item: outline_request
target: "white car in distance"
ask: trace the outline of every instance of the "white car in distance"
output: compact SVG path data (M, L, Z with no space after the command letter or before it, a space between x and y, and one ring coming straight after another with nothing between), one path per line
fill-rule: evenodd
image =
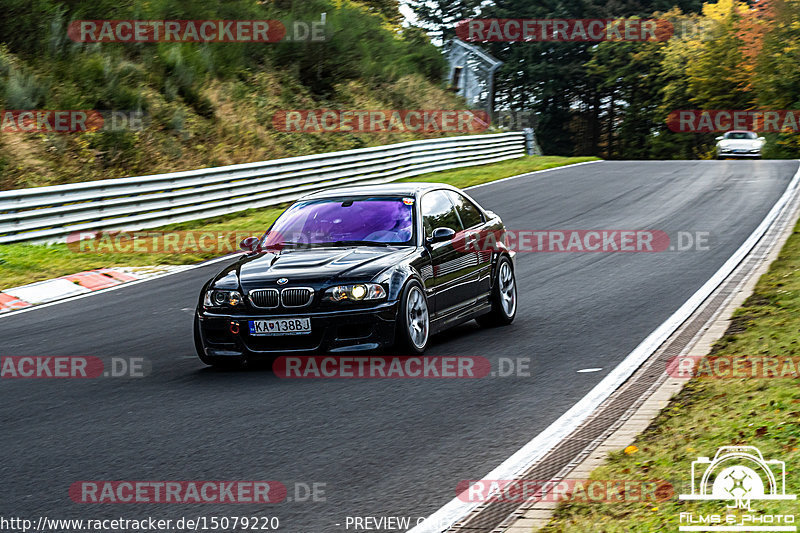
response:
M732 157L730 158L761 158L762 154L762 150L765 144L765 138L758 136L755 132L742 130L733 130L725 133L724 135L716 137L717 159Z

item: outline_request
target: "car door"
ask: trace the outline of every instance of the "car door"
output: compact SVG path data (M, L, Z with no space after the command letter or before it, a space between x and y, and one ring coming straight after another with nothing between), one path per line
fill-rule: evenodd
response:
M473 268L476 275L476 281L473 286L476 297L488 294L491 288L492 249L480 249L485 241L485 236L482 232L485 228L486 220L481 210L466 196L456 191L447 191L456 208L457 213L466 235L464 240L466 248L474 252L476 264Z
M433 302L434 312L437 318L454 313L474 299L475 285L477 278L475 271L476 261L474 253L455 246L455 241L427 243L435 228L446 227L458 232L463 229L454 204L445 190L434 190L426 193L421 200L421 208L426 244L431 256L431 264L433 272L432 282L429 288L429 297Z

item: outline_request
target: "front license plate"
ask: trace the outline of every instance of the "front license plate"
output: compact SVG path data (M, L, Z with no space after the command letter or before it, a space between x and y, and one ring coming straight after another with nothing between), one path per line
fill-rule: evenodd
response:
M281 335L292 335L309 334L311 331L310 318L289 318L285 319L259 320L249 322L250 334L256 336Z

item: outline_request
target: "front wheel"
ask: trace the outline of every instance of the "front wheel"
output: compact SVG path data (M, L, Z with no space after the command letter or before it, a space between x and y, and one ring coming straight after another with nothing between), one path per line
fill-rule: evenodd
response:
M475 319L481 326L490 327L512 324L516 314L517 304L517 292L514 271L509 257L502 256L498 261L494 286L492 291L491 300L492 307L490 312Z
M427 346L430 332L430 321L427 300L422 286L417 280L410 280L405 288L400 303L395 346L399 349L407 349L414 353L420 354L424 352Z

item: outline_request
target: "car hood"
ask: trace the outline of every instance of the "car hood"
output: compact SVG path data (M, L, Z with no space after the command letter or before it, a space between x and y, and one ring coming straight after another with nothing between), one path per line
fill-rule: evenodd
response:
M348 248L337 247L333 248L288 249L278 253L266 252L246 255L215 278L215 287L232 287L234 283L246 291L266 285L273 285L281 278L287 278L292 286L304 282L312 284L339 281L357 280L362 281L370 279L390 266L398 264L404 257L412 253L413 248L379 247L358 247Z

